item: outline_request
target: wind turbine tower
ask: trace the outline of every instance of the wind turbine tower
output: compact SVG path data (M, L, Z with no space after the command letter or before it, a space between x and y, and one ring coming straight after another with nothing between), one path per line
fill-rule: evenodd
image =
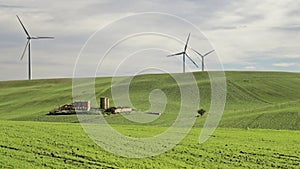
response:
M190 36L190 32L188 36L184 47L183 52L175 53L176 54L167 55L167 57L177 56L178 55L182 55L183 59L183 73L185 73L185 69L186 55L198 69L199 66L191 59L191 58L186 52L187 49Z
M23 31L24 29L26 36L27 34L27 42L25 46L25 48L21 56L20 60L22 60L24 56L27 49L28 49L28 80L31 80L32 78L32 71L31 60L32 62L31 57L31 40L34 39L54 39L54 37L46 37L34 36L30 36L29 32L28 32L18 16L19 15L16 15L18 20L19 20L20 23L23 28Z

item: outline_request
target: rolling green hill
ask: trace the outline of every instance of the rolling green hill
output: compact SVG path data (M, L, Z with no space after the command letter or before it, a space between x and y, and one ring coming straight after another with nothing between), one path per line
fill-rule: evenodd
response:
M205 143L199 145L199 134L203 131L202 127L208 115L197 118L194 127L182 141L166 152L156 156L138 159L121 157L106 151L91 140L78 121L77 115L64 115L52 116L46 115L50 110L63 104L72 102L72 79L55 79L24 81L4 81L0 83L0 168L287 168L299 168L300 162L300 130L300 73L254 72L226 72L227 84L227 100L224 113L218 128ZM129 88L131 101L138 110L145 111L150 107L149 94L156 89L163 91L168 101L164 113L156 120L150 123L142 124L129 121L120 115L112 115L105 117L114 129L121 133L130 137L144 138L158 135L168 129L177 116L180 103L180 92L178 86L170 75L160 74L158 75L142 75L134 77ZM210 104L211 86L207 73L198 72L194 73L200 92L200 106L209 112ZM111 78L96 78L95 93L97 97L104 96L111 97ZM113 139L111 144L119 148L124 148L122 144ZM85 83L81 87L86 87ZM102 132L98 135L102 136Z
M226 72L227 84L227 100L224 114L219 126L227 128L257 128L280 129L292 129L296 130L300 129L300 73L262 72ZM47 116L46 114L55 107L63 104L72 102L72 79L47 79L43 80L21 81L6 81L0 82L0 119L7 120L32 121L77 122L77 115L55 116ZM149 95L153 89L161 89L167 97L168 102L165 113L157 120L147 125L153 125L168 126L173 122L177 115L180 103L180 93L175 81L170 75L163 74L157 75L142 75L134 77L130 85L130 98L136 108L140 110L147 110L150 106ZM199 87L201 99L201 105L205 110L209 111L210 101L210 83L207 73L197 72L194 75L197 81ZM97 99L101 96L106 96L111 98L111 78L97 78L95 86ZM135 124L118 115L114 115L106 118L110 123L117 124ZM196 127L202 127L206 117L197 119Z

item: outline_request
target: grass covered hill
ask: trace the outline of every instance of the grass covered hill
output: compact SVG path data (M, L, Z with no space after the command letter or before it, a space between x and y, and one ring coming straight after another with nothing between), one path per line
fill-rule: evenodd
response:
M224 113L221 122L219 126L227 128L256 128L279 129L291 129L296 130L300 129L300 73L264 72L225 72L227 81L227 100ZM55 116L47 116L46 114L54 108L64 104L72 102L72 79L42 79L44 80L20 81L6 81L0 82L0 119L6 120L29 121L66 122L77 122L77 115ZM173 122L177 115L180 102L180 94L179 89L175 81L170 75L164 74L157 75L142 75L134 77L130 85L130 98L137 109L142 110L147 110L150 106L149 95L153 89L161 89L167 97L168 101L165 113L157 120L147 125L155 125L168 126ZM210 100L210 82L206 72L196 72L194 75L197 81L201 98L201 107L209 112ZM104 96L111 97L111 78L97 78L95 88L97 97ZM117 124L133 124L119 115L114 115L106 118L110 123ZM205 117L197 120L196 126L201 127L205 121Z
M0 168L146 168L282 168L286 169L299 168L300 162L300 106L300 73L254 72L225 72L227 80L227 100L224 113L218 128L205 143L199 145L199 136L207 116L197 118L196 123L186 137L174 147L160 155L139 159L121 157L106 151L91 140L78 122L76 115L62 115L52 116L46 115L50 110L61 105L72 102L72 79L55 79L24 81L6 81L0 82ZM155 89L162 89L168 101L165 111L158 119L150 123L142 124L132 122L119 115L112 115L105 117L114 129L125 135L138 138L149 137L163 133L176 118L180 103L180 91L173 78L165 74L158 75L142 75L134 77L130 85L130 98L137 109L146 110L150 107L149 94ZM208 111L210 107L210 83L207 73L198 72L194 73L200 92L200 101L201 107ZM101 96L111 97L111 78L97 78L95 87L97 99ZM121 143L112 141L113 145L122 148Z

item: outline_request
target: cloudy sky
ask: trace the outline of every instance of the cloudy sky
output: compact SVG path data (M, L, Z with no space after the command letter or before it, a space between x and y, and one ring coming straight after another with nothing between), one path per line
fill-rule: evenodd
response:
M91 76L130 75L155 72L182 72L182 61L180 56L168 58L164 56L172 53L181 52L188 33L192 34L188 45L203 54L213 49L217 50L205 59L207 70L236 70L279 71L300 72L300 1L290 0L231 0L167 1L163 0L157 1L137 1L91 0L87 1L75 0L71 1L41 0L25 0L21 1L11 0L0 0L0 80L27 79L27 54L21 62L20 58L26 43L26 36L16 17L18 14L31 36L55 36L55 40L32 40L31 47L33 62L33 78L38 79L42 78L71 77L75 74L79 76ZM188 52L193 60L200 66L202 61L189 48ZM187 71L195 71L200 70L187 60Z

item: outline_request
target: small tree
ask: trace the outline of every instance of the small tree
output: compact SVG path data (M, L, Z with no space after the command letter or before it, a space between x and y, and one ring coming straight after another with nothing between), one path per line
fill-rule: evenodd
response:
M204 109L200 109L197 111L199 115L203 116L206 111Z

